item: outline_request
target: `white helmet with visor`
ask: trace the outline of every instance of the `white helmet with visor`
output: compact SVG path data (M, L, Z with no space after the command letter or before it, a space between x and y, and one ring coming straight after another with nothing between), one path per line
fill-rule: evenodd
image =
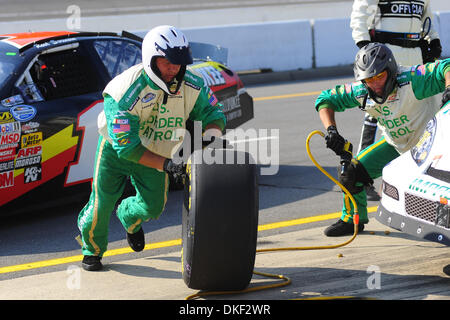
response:
M176 94L180 87L188 64L192 64L193 61L189 44L184 34L178 29L172 26L167 25L163 25L154 28L147 33L142 43L142 60L145 72L156 85L168 94ZM171 64L182 65L178 73L172 81L167 83L162 79L160 70L156 67L156 57L161 57L166 58Z

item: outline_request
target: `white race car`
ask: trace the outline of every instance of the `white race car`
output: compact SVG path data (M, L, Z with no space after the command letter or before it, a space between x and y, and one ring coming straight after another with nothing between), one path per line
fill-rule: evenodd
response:
M410 150L388 164L383 170L382 179L382 196L381 203L377 211L376 218L379 222L392 228L420 238L441 243L445 245L450 245L450 211L449 207L450 191L450 101L429 122L419 142Z

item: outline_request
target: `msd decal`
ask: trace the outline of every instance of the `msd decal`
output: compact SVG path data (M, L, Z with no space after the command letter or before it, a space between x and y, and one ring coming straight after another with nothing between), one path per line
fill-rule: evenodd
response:
M14 144L18 144L18 143L20 140L20 133L12 133L8 134L2 134L0 137L0 146L9 146Z

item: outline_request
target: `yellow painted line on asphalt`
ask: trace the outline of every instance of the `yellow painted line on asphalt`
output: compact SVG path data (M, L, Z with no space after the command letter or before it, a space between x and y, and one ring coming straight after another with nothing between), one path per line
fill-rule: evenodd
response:
M342 213L340 212L337 212L333 213L323 215L301 218L293 220L283 221L272 223L267 224L258 226L258 231L263 231L280 228L287 227L304 224L321 221L332 219L336 219L340 217L341 217Z
M298 225L316 222L340 218L342 214L341 212L336 212L334 213L326 214L322 215L302 218L297 219L266 224L258 226L258 231L263 231L273 229ZM375 206L373 207L367 207L368 213L375 212L379 207Z
M300 93L281 95L273 96L261 97L257 97L252 99L255 101L274 100L280 99L284 99L298 97L309 96L314 95L318 95L322 92L320 91L315 91L313 92Z
M78 262L83 259L83 255L77 255L68 257L52 259L43 261L40 261L17 265L12 266L0 267L0 274L27 270L46 267L54 266L62 264ZM147 244L144 248L144 250L149 250L167 247L177 246L181 245L181 239L172 240ZM112 249L105 252L104 257L113 256L135 252L131 248L127 247L125 248Z
M0 274L22 271L33 269L53 266L70 263L78 262L83 259L83 255L77 255L68 257L47 260L27 263L13 266L0 267ZM258 231L263 231L280 228L328 220L338 218L341 216L341 211L333 213L284 221L276 222L258 226ZM168 247L179 246L183 243L181 239L172 240L147 244L143 250L151 250ZM127 247L125 248L112 249L105 252L104 257L126 254L135 252L131 248ZM376 211L377 207L368 207L368 212L371 213Z

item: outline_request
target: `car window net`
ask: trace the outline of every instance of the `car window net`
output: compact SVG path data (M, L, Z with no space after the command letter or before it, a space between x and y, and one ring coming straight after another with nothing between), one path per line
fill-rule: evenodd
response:
M104 88L95 69L89 59L80 53L79 49L65 51L52 53L41 55L30 71L32 77L37 86L46 100L50 100L85 94L100 91Z

